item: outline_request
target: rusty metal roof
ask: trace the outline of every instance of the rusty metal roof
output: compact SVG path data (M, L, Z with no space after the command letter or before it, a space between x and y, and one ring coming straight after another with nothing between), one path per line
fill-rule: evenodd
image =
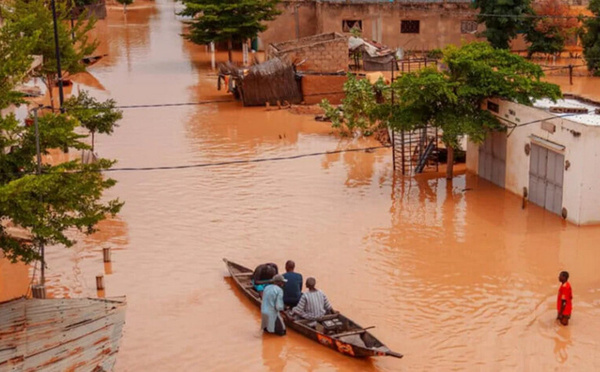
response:
M126 297L117 297L106 299L83 298L79 299L19 299L0 303L0 370L21 371L45 370L56 371L72 371L76 370L95 371L111 371L115 363L125 319Z

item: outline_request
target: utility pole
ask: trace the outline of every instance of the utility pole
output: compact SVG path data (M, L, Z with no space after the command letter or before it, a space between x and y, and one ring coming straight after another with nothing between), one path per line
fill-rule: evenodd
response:
M34 298L38 298L42 299L46 298L45 283L45 265L44 248L44 244L40 242L41 268L41 273L40 284L32 286L32 294ZM36 149L37 165L36 174L38 177L41 173L41 156L40 141L38 119L38 110L42 107L41 105L33 109L35 131Z
M41 158L40 141L38 119L38 111L39 107L33 109L34 115L34 120L36 143L37 169L36 172L37 176L41 175ZM45 283L45 269L44 248L44 244L40 242L41 266L41 284L44 285Z
M54 33L55 48L57 68L58 81L59 95L59 100L60 108L61 112L64 112L63 106L64 100L63 86L61 66L60 59L60 51L58 35L58 30L57 21L55 0L51 0L51 6L53 19ZM52 89L52 87L49 88Z
M391 105L392 113L393 115L394 107L394 91L393 87L394 77L394 72L396 60L395 53L392 59L391 72L391 81L390 85L391 89ZM396 169L396 161L395 140L395 131L393 127L392 128L391 135L392 133L391 139L392 145L393 167L394 172Z

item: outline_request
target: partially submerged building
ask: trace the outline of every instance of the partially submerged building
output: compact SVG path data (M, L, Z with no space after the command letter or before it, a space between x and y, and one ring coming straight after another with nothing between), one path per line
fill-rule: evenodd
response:
M449 44L459 45L463 41L469 42L477 40L477 32L483 29L476 21L477 10L471 7L471 0L293 0L283 0L280 5L281 15L268 24L268 29L259 36L264 49L270 44L319 34L336 32L350 37L352 30L360 31L363 38L387 45L394 49L401 48L405 50L425 51L444 47Z
M298 71L327 72L333 72L346 71L348 68L349 57L348 46L348 38L340 33L333 32L276 43L271 43L266 50L266 59L278 58L297 65Z
M487 102L487 109L501 119L506 125L506 132L496 132L489 135L483 144L477 145L469 142L467 146L467 169L503 188L522 196L529 201L563 217L569 221L579 225L600 223L600 127L600 105L592 101L585 101L571 96L554 103L548 100L539 100L531 107L500 100L491 100Z

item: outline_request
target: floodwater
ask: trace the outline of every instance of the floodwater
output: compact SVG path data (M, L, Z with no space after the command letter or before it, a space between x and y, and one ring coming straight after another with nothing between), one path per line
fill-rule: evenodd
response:
M48 292L55 297L96 296L95 275L105 273L106 296L128 295L127 322L116 367L117 371L447 371L589 371L600 370L600 276L599 271L600 227L577 227L531 204L521 210L521 199L471 175L458 174L451 183L432 173L409 179L393 178L390 150L312 156L298 159L169 170L121 171L110 173L119 183L108 194L127 202L120 216L102 223L99 232L70 249L48 248ZM114 136L98 136L96 147L101 156L119 160L118 168L190 165L278 157L377 145L373 140L340 138L330 133L328 125L288 111L241 107L237 102L212 104L128 109ZM179 35L183 30L173 1L158 0L154 6L129 10L126 16L114 9L97 27L102 40L101 51L110 55L90 69L91 77L77 78L73 89L88 89L99 98L114 98L122 105L177 103L229 99L216 89L216 78L205 48L184 42ZM392 349L405 354L405 359L357 360L337 354L292 332L282 338L259 335L260 314L227 279L222 257L253 267L269 260L282 266L287 259L295 259L299 273L317 278L317 286L327 293L334 306L364 326L377 326L372 332ZM554 323L558 271L569 269L574 290L574 314L569 328ZM29 280L22 267L16 267L14 285L24 290ZM113 247L113 263L102 264L102 247ZM5 288L7 279L0 274L0 289Z

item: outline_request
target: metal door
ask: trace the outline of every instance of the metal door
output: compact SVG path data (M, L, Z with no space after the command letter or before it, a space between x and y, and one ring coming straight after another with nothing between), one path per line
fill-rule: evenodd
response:
M506 133L502 132L489 132L483 144L482 142L479 148L479 163L478 172L479 176L501 187L505 187L506 155Z
M562 212L562 199L564 171L564 155L535 144L532 144L530 156L529 200L534 203L552 212L560 215Z

